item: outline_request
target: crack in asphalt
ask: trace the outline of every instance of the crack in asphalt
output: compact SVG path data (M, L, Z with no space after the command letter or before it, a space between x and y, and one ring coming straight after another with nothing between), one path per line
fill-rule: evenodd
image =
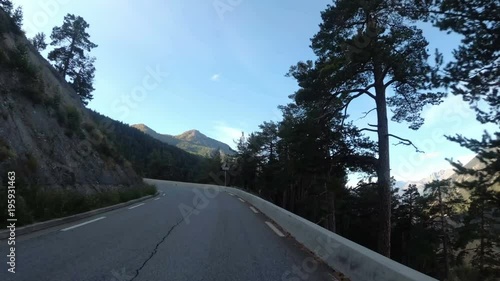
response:
M183 217L183 218L170 228L166 235L158 242L153 250L150 255L144 262L136 271L135 274L130 281L132 281L139 276L140 272L146 265L154 256L158 251L159 246L166 241L166 240L173 230L182 223L185 219L185 217ZM191 212L190 212L188 216L190 216L195 210L199 210L197 208L201 200L198 200L198 201Z

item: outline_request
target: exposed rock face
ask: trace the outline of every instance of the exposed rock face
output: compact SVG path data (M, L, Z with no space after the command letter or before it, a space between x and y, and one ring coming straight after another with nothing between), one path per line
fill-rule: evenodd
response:
M121 156L107 153L110 149L105 134L98 129L91 119L86 108L82 104L78 96L73 90L45 59L34 49L25 36L8 32L0 35L0 178L5 185L7 171L15 171L19 181L40 186L67 188L75 188L82 192L88 192L138 184L141 180L126 161ZM27 68L16 66L16 62L23 58L27 59ZM24 56L19 55L18 47L24 48ZM0 11L0 17L7 17L4 13Z

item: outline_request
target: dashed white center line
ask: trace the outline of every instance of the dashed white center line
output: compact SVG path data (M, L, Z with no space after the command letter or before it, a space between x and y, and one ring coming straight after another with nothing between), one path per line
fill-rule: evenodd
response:
M81 223L67 228L60 230L62 231L66 231L80 227L84 225L92 223L103 219L107 217L102 216L104 217L97 218L83 223Z
M155 201L161 199L159 197L154 199Z
M279 236L282 237L286 236L270 222L266 221L265 223Z
M136 205L129 208L128 209L130 210L141 206L145 204L146 203L143 203Z
M228 192L229 195L234 196L236 196L232 193Z
M246 201L240 198L238 198L241 202L245 202Z
M260 213L252 206L250 206L250 208L253 212L257 214L258 213Z

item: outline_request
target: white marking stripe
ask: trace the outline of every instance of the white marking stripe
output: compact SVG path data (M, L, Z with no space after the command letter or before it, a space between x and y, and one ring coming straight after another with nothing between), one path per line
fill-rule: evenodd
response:
M257 214L258 213L260 213L252 206L250 206L250 208L253 212Z
M60 230L63 231L67 231L72 229L77 228L81 226L95 222L103 219L107 217L99 217L101 218L97 218L93 220L92 220L76 225Z
M265 222L278 236L282 237L286 236L271 223L267 221Z
M161 198L156 198L153 200L159 200Z
M137 205L136 205L129 208L128 207L129 210L132 209L136 208L145 204L146 203L142 203Z
M243 199L239 198L238 198L241 202L245 202Z
M229 195L234 196L236 196L232 193L229 193Z

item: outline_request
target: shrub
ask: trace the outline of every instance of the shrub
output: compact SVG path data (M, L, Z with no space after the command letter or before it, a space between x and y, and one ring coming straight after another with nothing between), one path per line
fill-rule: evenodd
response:
M38 72L36 68L30 63L28 49L27 45L21 44L17 44L16 49L10 50L9 52L10 62L10 66L16 70L26 75L34 80L38 80Z
M75 107L71 106L67 106L66 109L65 124L67 129L66 133L71 135L80 131L81 119L80 113L78 111Z

